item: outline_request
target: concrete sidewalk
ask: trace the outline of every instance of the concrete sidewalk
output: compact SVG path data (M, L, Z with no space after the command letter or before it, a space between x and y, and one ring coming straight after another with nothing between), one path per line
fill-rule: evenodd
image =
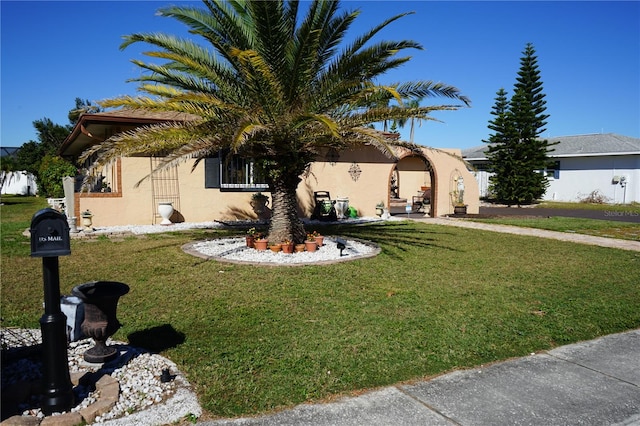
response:
M305 404L271 415L258 417L200 422L200 426L241 425L394 425L485 425L489 426L510 425L640 425L640 329L566 346L520 358L468 370L457 371L418 383L393 386L373 391L357 397L347 398L329 404Z

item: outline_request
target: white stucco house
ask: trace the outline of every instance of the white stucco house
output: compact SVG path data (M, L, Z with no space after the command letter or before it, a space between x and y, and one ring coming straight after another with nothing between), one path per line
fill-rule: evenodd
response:
M553 165L543 172L547 174L549 181L549 186L543 198L547 201L580 201L596 190L604 196L609 203L625 203L640 202L640 139L609 133L607 134L593 134L546 138L551 142L558 142L549 156L553 160ZM467 149L462 151L463 158L475 168L475 175L478 182L481 198L488 195L490 173L486 172L488 163L485 152L489 145L484 145Z
M2 194L29 195L34 195L37 191L37 187L34 176L32 174L25 171L13 171L6 179L4 185L0 189ZM0 157L9 157L14 156L19 148L17 147L0 147Z

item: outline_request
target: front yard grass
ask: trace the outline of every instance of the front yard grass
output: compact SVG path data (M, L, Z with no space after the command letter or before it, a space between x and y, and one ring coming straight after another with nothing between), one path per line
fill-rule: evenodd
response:
M529 217L525 218L519 217L509 217L478 219L475 221L486 223L500 224L541 229L563 232L576 233L604 237L640 241L640 223L622 222L618 221L575 218L555 216L550 218L538 217Z
M60 258L61 292L69 295L73 286L92 280L113 280L127 283L132 291L120 299L117 318L124 324L113 338L126 341L130 339L175 361L196 389L201 404L210 417L254 414L367 389L421 378L517 356L640 326L640 289L637 285L640 253L536 238L409 222L389 222L362 226L318 228L321 232L371 240L382 246L382 253L374 258L325 266L257 267L208 261L185 254L180 246L193 240L240 234L244 231L202 230L111 239L72 240L72 255ZM37 328L43 301L41 259L29 258L29 240L21 235L39 204L16 215L17 204L2 205L2 326Z
M542 208L572 209L596 210L606 212L628 213L637 215L640 214L640 203L616 204L592 203L561 202L558 201L543 201L535 207Z

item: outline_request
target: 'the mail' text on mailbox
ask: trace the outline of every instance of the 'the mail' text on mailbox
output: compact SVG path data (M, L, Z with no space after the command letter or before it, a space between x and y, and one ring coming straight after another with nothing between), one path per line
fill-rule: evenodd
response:
M31 237L31 257L53 257L71 255L70 242L69 227L67 219L65 215L51 208L47 208L36 212L32 218L30 231Z

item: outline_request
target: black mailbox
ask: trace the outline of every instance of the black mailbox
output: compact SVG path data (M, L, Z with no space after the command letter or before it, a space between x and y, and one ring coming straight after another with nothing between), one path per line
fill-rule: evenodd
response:
M69 225L65 215L51 208L47 208L36 212L32 218L30 231L31 237L31 257L53 257L71 255L70 244Z

